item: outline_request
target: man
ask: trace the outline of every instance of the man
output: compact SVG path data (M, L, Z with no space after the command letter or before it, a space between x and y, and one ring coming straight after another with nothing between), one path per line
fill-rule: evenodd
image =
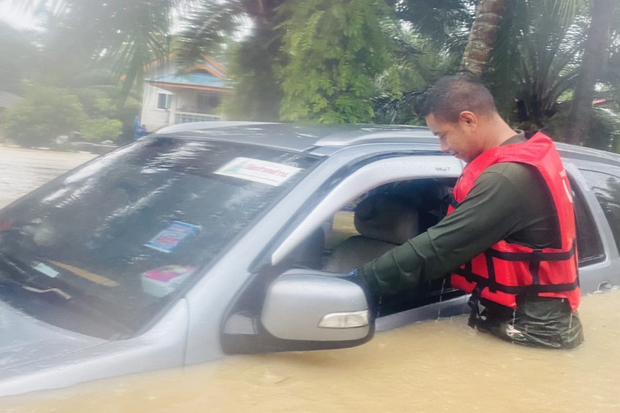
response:
M134 139L136 140L141 138L149 134L144 124L140 125L140 120L138 116L135 116L134 121Z
M447 216L434 227L357 270L375 295L386 295L413 288L423 282L442 277L451 272L451 285L472 294L470 325L515 343L551 348L574 348L583 342L582 326L576 311L580 296L577 277L576 234L572 195L566 174L554 145L549 138L540 133L526 141L523 133L516 133L499 115L490 92L479 81L464 75L443 78L429 91L424 114L429 128L439 139L442 150L468 163L455 187L453 204Z

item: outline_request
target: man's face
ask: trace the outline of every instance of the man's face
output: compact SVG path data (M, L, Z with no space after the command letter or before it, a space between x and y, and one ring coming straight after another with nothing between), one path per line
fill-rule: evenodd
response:
M463 112L458 122L449 122L436 117L432 112L426 118L427 125L433 134L439 138L441 150L449 153L457 158L469 163L478 156L482 152L481 143L476 133L477 119L471 112Z

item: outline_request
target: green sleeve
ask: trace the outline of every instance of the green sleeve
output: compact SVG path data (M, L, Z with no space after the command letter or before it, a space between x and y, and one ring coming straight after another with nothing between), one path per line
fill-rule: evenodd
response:
M374 294L381 295L393 294L414 288L423 282L443 277L518 229L520 224L519 211L523 206L527 195L522 186L531 184L530 175L525 176L521 181L507 178L500 172L487 170L478 179L465 200L450 214L434 227L360 268L359 273L369 285Z

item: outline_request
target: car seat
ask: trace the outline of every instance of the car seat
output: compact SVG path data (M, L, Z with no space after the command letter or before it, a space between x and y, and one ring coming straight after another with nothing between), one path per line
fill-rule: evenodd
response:
M290 264L296 268L319 269L321 268L323 260L323 253L325 246L325 235L324 228L320 227L314 231L299 245L288 255L287 260Z
M419 221L417 208L408 200L400 196L389 194L376 194L366 198L356 207L354 215L354 223L356 230L361 234L349 238L337 247L323 268L324 271L336 273L346 273L353 268L359 267L368 262L380 256L419 234Z

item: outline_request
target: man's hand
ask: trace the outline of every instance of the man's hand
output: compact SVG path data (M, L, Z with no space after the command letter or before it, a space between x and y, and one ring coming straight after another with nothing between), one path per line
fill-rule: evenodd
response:
M369 306L369 310L371 315L373 319L378 315L381 299L381 297L375 294L371 289L365 279L361 276L359 268L353 268L346 274L338 274L339 278L352 282L360 286L363 290L366 296Z

